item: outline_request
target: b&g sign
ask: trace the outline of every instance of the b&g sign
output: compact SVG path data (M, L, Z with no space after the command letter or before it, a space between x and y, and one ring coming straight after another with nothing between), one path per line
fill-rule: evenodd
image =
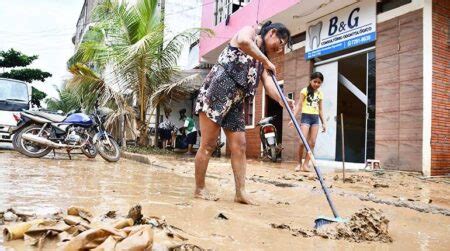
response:
M308 23L308 28L306 32L306 49L305 58L309 59L328 54L349 48L372 42L376 40L376 4L375 0L364 0L321 18Z

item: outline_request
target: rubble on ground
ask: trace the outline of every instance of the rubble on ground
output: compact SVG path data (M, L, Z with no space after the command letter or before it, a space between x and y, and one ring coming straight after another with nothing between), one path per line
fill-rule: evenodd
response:
M96 248L102 250L153 250L188 250L206 250L198 246L191 244L185 242L189 239L185 236L186 232L181 229L168 224L165 220L154 216L144 216L140 204L131 208L126 216L119 216L116 211L110 211L96 218L87 210L83 208L73 206L68 208L66 213L58 213L46 218L40 218L35 215L22 214L10 209L0 213L0 222L5 222L6 225L3 230L4 241L23 240L26 245L38 248L50 247L54 248L54 244L59 250L83 250Z

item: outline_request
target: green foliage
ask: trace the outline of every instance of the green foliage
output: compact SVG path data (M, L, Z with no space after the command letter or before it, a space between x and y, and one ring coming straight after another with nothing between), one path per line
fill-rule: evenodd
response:
M57 90L59 98L54 98L46 99L47 109L57 112L56 111L62 110L65 114L73 110L76 110L81 108L81 102L80 97L76 91L65 86L63 88L59 89L55 87Z
M37 55L29 56L22 53L11 48L7 51L0 51L0 67L5 68L25 67L29 65L39 57ZM25 68L19 69L13 69L7 72L0 73L0 77L14 79L19 80L30 83L34 81L39 81L44 82L46 78L53 76L49 72L45 72L39 69ZM47 95L47 94L33 87L32 90L32 103L40 107L40 101L44 99Z
M114 101L119 110L133 112L127 98L134 95L137 99L140 112L141 134L143 138L147 136L147 122L145 116L149 103L149 98L161 84L168 83L173 75L178 72L177 61L181 53L183 46L188 45L197 39L200 29L193 29L168 38L164 38L164 25L161 19L157 0L137 0L135 5L129 6L127 1L104 0L93 10L93 19L97 21L85 34L82 41L73 57L68 62L69 68L78 64L78 69L88 65L103 75L108 81L102 84L102 88L98 87L99 82L94 81L93 86L98 86L89 94L99 98L104 101ZM87 83L92 82L92 78L80 71L75 71L74 80L82 86L84 77Z
M23 69L14 69L9 72L2 73L1 72L0 77L7 78L15 79L23 81L30 83L34 81L39 81L44 82L46 78L50 77L53 75L48 72L41 71L40 69L33 69L25 68Z
M30 65L33 61L37 59L38 57L37 55L29 56L26 55L22 53L11 48L7 51L0 51L0 67L6 68L23 67Z
M33 104L37 105L38 107L42 106L40 104L41 101L47 97L47 95L46 93L39 90L34 87L32 87L32 96L31 100Z

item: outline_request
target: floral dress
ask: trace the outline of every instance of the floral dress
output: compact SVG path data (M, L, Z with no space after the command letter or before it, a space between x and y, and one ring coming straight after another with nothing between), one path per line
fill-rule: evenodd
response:
M214 122L220 125L221 127L230 131L245 131L245 125L243 103L246 98L252 98L255 94L263 68L261 64L238 48L228 45L222 52L218 59L218 63L214 65L210 72L205 79L198 95L195 108L195 113L203 112Z

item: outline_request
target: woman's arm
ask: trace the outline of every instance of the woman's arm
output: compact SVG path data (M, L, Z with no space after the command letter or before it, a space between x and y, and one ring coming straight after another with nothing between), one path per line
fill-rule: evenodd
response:
M326 132L326 125L323 115L323 109L322 100L320 100L319 103L319 116L322 123L322 132Z
M249 55L263 64L265 69L272 70L275 74L276 68L274 64L270 62L270 61L264 53L262 53L255 42L256 32L254 28L250 26L245 26L234 36L230 42L231 45L239 48L245 53Z
M266 91L266 94L269 95L269 96L280 104L280 106L284 107L284 104L280 96L276 87L275 86L276 82L275 84L272 79L267 72L267 70L264 70L261 77L263 82L264 87ZM293 109L295 105L295 103L293 100L286 98L291 109Z

